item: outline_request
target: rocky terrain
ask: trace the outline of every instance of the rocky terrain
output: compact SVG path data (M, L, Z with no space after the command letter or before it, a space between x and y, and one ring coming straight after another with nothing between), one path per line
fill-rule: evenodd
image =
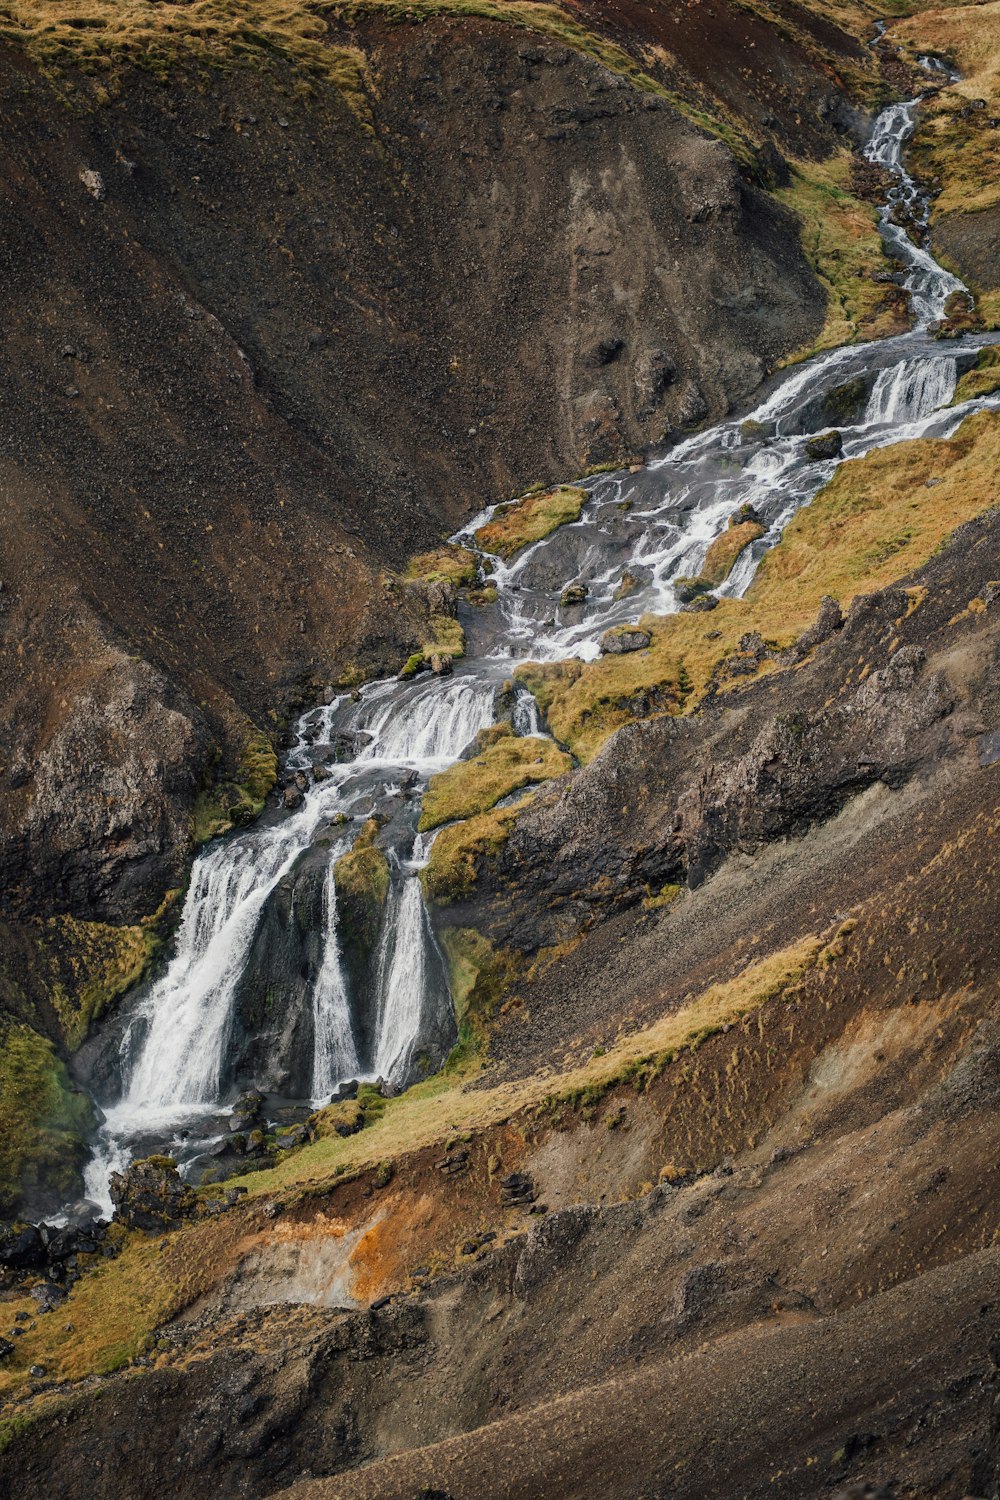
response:
M881 178L855 155L877 104L910 89L917 51L949 58L985 92L989 67L968 38L995 8L916 9L872 50L876 12L853 6L330 4L161 7L88 0L76 20L0 5L5 360L0 535L0 1213L0 1483L30 1496L387 1497L757 1495L995 1496L999 1482L997 777L1000 764L1000 416L983 411L946 441L924 439L849 462L786 530L746 597L627 628L644 637L591 663L520 668L558 742L536 775L498 738L425 802L428 828L444 822L423 882L455 1003L458 1044L443 1071L394 1098L356 1086L276 1142L248 1097L238 1127L254 1171L192 1191L158 1155L112 1178L113 1224L26 1228L80 1194L100 1049L129 1023L120 998L164 959L196 846L267 807L294 710L425 657L459 596L411 565L487 504L644 456L735 410L787 359L819 346L899 331L907 315L874 229ZM987 149L965 79L929 99L911 157L937 190L933 241L977 296L969 324L994 325L993 202L961 203ZM323 917L318 863L267 919L240 1004L248 1076L268 1077L269 956L294 920L314 931ZM992 390L991 353L960 361L966 391ZM481 775L511 775L517 795L481 797Z

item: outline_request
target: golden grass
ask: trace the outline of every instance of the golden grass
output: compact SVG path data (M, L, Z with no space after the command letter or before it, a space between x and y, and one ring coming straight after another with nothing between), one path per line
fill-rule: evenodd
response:
M708 549L699 577L714 586L722 584L729 575L733 567L746 548L765 534L765 528L757 522L745 521L729 527L715 539Z
M957 382L955 394L951 405L957 405L968 400L986 397L1000 391L1000 345L990 345L980 350L975 366L963 374Z
M572 486L561 486L555 489L531 495L498 508L491 520L475 533L476 544L484 551L508 560L525 547L548 536L561 525L578 520L587 497L586 490Z
M477 575L477 565L475 556L469 549L454 545L446 545L433 551L413 558L408 565L405 576L409 580L431 582L447 582L458 588L473 585Z
M851 190L852 154L845 149L820 162L800 161L793 165L793 180L788 187L777 190L773 195L798 217L803 250L828 295L826 321L814 344L797 352L786 363L801 360L816 352L854 342L890 336L908 328L909 317L894 285L874 281L875 274L895 269L886 257L878 229L878 216L874 207L858 198Z
M572 767L572 760L549 739L509 735L501 738L472 759L458 762L432 778L423 799L420 830L428 831L450 821L486 812L505 796L529 784L546 781L565 773Z
M587 663L527 664L515 673L539 698L553 734L581 760L591 760L615 729L661 704L661 713L698 703L721 660L735 651L741 635L754 630L779 647L789 646L816 617L823 594L834 594L845 608L855 595L882 588L924 564L955 527L996 503L996 475L1000 468L1000 416L984 412L968 419L951 441L921 440L887 447L839 467L830 483L789 523L778 546L767 553L744 600L723 600L713 612L642 618L641 624L653 637L649 650Z
M428 863L420 873L425 897L434 904L445 905L459 901L471 894L475 886L479 859L497 854L506 841L517 815L528 799L524 797L511 806L494 810L472 817L441 830L433 845Z

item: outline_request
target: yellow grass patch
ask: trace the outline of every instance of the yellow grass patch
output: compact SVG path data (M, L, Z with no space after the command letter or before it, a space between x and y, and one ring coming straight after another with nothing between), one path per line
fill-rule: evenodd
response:
M492 519L475 533L476 544L483 550L508 560L525 547L548 536L561 525L578 520L587 497L585 489L571 486L561 486L555 489L531 495L498 508Z
M488 811L505 796L529 784L549 780L571 769L572 760L549 739L506 735L472 759L459 762L432 778L423 800L420 830L427 831L454 819L465 818Z

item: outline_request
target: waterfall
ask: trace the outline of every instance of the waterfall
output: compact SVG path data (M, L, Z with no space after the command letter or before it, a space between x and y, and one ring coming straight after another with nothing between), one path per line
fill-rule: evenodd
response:
M904 361L880 371L870 396L865 416L866 423L875 424L892 422L900 424L914 422L948 405L954 394L957 378L957 364L954 358L942 357Z
M491 685L468 678L433 678L412 693L408 702L401 703L393 696L381 702L373 715L361 723L375 738L364 752L364 758L398 764L447 764L457 759L478 732L492 722L494 691Z
M710 546L742 507L753 506L766 535L743 552L716 594L740 598L750 586L761 556L829 477L836 461L810 462L804 442L823 418L825 398L855 379L872 386L862 420L843 429L843 458L852 459L904 437L949 437L969 411L1000 408L1000 396L976 398L953 408L957 365L925 331L960 284L888 217L901 204L916 223L926 223L926 204L902 163L918 101L891 106L877 118L867 154L892 172L894 185L881 230L903 267L917 322L916 331L879 344L840 348L782 373L756 407L750 432L731 420L688 437L642 471L587 479L588 501L579 523L531 545L511 562L492 560L497 605L465 612L468 654L452 675L383 680L305 712L295 729L283 774L297 777L286 807L276 798L257 827L211 843L195 861L172 956L164 972L139 997L118 1048L123 1097L105 1104L107 1118L86 1177L88 1195L107 1207L107 1173L125 1166L133 1151L166 1148L193 1159L220 1123L209 1124L189 1150L193 1118L220 1112L236 1061L231 1054L237 996L260 938L276 929L296 962L291 1004L309 1007L311 1078L299 1081L304 1104L324 1100L346 1077L381 1076L399 1087L410 1081L423 1050L441 1058L454 1037L443 965L422 897L418 871L428 860L435 834L416 834L421 798L430 776L457 761L495 716L497 695L518 661L592 660L600 654L602 633L612 626L680 609L677 576L700 570ZM373 815L392 874L377 947L361 982L342 958L348 944L333 870ZM317 898L317 932L302 931L302 911L289 923L281 882L303 876ZM517 735L544 734L535 698L519 686L511 715ZM568 611L559 605L564 586L585 580L586 601ZM474 539L475 521L455 537L466 546ZM634 575L627 594L617 587L626 571ZM275 1038L288 1016L275 1016Z
M432 940L418 876L412 875L392 892L379 955L377 1040L373 1068L375 1075L395 1083L408 1072L428 989L429 951Z
M312 1080L312 1099L318 1105L326 1100L340 1081L357 1075L361 1072L352 1026L350 1003L344 976L337 926L337 900L334 870L337 858L346 850L347 845L339 845L331 852L324 888L324 942L322 962L313 991L313 1024L314 1038Z
M196 861L171 962L162 978L151 987L138 1021L148 1028L131 1070L122 1107L130 1115L139 1117L161 1109L212 1104L218 1099L233 1002L266 899L298 855L300 844L287 825L264 835L213 846Z

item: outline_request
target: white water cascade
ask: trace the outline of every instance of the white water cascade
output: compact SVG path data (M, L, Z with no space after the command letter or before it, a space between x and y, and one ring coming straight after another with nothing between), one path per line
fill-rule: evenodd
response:
M728 421L689 437L639 472L604 475L584 481L589 495L579 521L526 548L511 561L485 559L498 595L496 605L464 613L468 652L453 676L381 681L301 716L284 768L306 787L301 806L271 808L258 826L209 845L195 863L171 960L136 1003L120 1042L121 1095L110 1104L87 1180L89 1194L107 1208L106 1176L135 1150L166 1145L196 1171L200 1153L224 1128L225 1104L242 1081L234 1072L241 990L253 978L251 960L264 932L301 944L277 1008L275 1035L302 989L312 1071L297 1090L302 1101L322 1102L346 1078L380 1077L398 1086L413 1080L432 1032L440 1049L444 1011L452 1028L444 970L421 894L419 872L432 840L415 833L422 792L431 776L455 761L496 715L499 692L518 735L545 733L537 703L522 686L511 699L508 678L519 660L595 659L607 627L681 608L677 579L698 572L709 546L740 506L753 506L767 533L743 553L719 594L740 597L788 521L830 477L838 462L908 438L947 438L971 411L1000 405L995 396L951 406L962 357L927 332L960 284L889 218L901 203L916 222L926 223L926 205L901 161L919 101L890 106L878 119L866 154L894 174L881 228L913 303L914 331L884 342L839 349L780 375L744 422ZM391 881L368 997L360 998L345 959L334 866L373 813L383 820L377 841L388 851ZM322 900L313 940L276 912L310 861L322 868ZM806 437L836 424L842 433L841 455L815 462L805 452ZM850 422L832 423L824 403L832 393L858 391ZM585 603L562 605L562 591L573 580L586 580ZM479 516L455 538L467 544L491 511Z

